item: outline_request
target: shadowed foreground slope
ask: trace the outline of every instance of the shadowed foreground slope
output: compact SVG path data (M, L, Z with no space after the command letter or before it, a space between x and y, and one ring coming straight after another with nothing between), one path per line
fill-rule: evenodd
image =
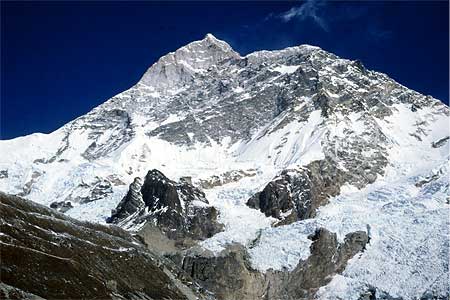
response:
M45 298L60 299L124 299L195 299L203 297L181 282L183 274L177 272L170 262L163 260L148 250L141 243L128 233L114 226L108 227L75 220L30 201L0 193L0 214L1 273L0 298L12 298L11 290L15 290L17 296L20 292L29 293Z

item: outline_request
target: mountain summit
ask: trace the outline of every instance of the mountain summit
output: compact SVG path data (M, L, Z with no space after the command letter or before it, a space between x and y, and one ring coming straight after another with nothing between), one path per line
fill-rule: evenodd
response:
M448 296L448 210L449 108L438 100L411 90L383 74L369 70L359 61L343 59L318 47L304 45L273 51L258 51L242 57L226 43L209 34L202 40L193 42L162 57L149 68L137 84L48 135L36 134L0 142L0 191L24 197L64 212L73 218L103 223L107 220L141 236L149 245L172 259L200 285L220 299L293 299L318 297L322 299L442 299Z
M181 85L187 83L191 78L197 74L204 74L213 67L222 62L233 58L240 58L239 54L232 49L226 42L217 39L211 34L207 34L202 40L193 42L175 51L164 56L148 69L139 82L159 90Z

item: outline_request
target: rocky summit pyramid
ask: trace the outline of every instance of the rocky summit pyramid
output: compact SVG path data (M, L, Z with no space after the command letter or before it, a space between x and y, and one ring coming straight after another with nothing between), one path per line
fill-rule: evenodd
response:
M449 108L438 100L406 88L384 74L366 69L361 62L343 59L318 47L304 45L273 51L258 51L242 57L226 43L210 34L162 57L148 69L137 84L50 134L34 134L0 142L0 190L51 207L79 220L115 224L141 237L153 251L170 258L214 299L446 299L449 295Z

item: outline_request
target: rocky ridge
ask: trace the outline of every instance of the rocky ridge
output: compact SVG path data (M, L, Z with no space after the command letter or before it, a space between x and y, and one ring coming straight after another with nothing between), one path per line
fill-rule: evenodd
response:
M158 170L152 170L147 173L143 184L140 184L140 179L136 178L134 182L130 185L130 190L120 203L107 222L117 224L121 227L137 231L144 227L146 232L154 231L161 232L164 236L171 240L175 241L177 246L181 247L192 246L195 240L203 240L221 231L224 226L217 222L217 218L218 212L214 207L210 206L202 191L188 183L183 181L178 183L169 179ZM144 235L144 240L147 236L148 235ZM149 229L153 226L153 230Z

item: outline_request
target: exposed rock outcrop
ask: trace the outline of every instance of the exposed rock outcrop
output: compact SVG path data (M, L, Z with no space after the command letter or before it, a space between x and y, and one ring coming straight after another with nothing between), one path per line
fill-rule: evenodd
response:
M260 299L262 295L261 291L264 289L264 275L252 269L248 260L248 255L246 249L242 245L236 244L230 245L218 255L214 255L210 252L194 248L189 250L185 253L173 258L195 281L206 289L214 293L215 297L222 300L241 299Z
M248 206L259 210L267 216L271 216L280 220L277 225L289 224L296 221L314 217L318 207L327 203L329 197L335 196L340 193L340 188L344 181L344 175L342 171L336 168L325 160L311 162L307 167L291 170L285 170L277 177L272 181L268 183L264 189L253 196L246 202Z
M70 194L65 198L66 201L70 201L75 203L79 203L83 204L103 199L109 195L113 193L112 184L109 180L97 176L90 181L85 181L83 180L79 183L77 188ZM88 193L82 192L88 190Z
M44 298L38 296L31 293L25 292L22 290L15 287L10 286L2 282L0 282L0 299L18 299L39 300L44 300Z
M0 235L1 251L1 280L0 293L8 298L15 296L19 298L75 299L205 299L186 275L171 262L156 255L125 231L115 226L108 227L75 220L48 208L21 198L0 193L0 226L2 234Z
M434 148L438 148L443 146L450 138L450 136L446 136L446 137L440 139L434 142L432 142L432 147Z
M50 208L52 208L62 213L64 213L73 208L71 202L67 201L68 202L62 201L58 202L53 202L50 204Z
M313 241L310 249L311 254L306 261L301 261L291 274L289 279L286 283L286 289L289 299L311 299L320 287L325 285L330 282L333 276L343 272L349 259L353 257L358 253L364 250L369 240L367 233L360 231L347 234L343 243L339 243L335 234L325 229L321 228L314 235L310 237Z
M178 264L199 284L208 290L214 293L217 298L222 300L243 299L268 299L287 300L312 299L319 288L329 283L334 275L343 272L349 259L364 250L369 240L367 233L363 232L354 232L346 235L343 243L339 243L335 234L321 227L310 238L313 242L310 248L311 255L305 261L300 261L296 268L291 272L276 271L270 270L265 273L261 273L251 267L245 247L236 244L230 245L218 255L213 255L209 252L193 248L182 254L172 256L173 260Z
M115 108L110 110L104 111L101 116L91 113L81 117L71 124L72 130L76 129L89 130L89 135L88 137L91 143L81 155L88 160L93 160L106 155L117 149L122 145L132 139L134 133L131 124L131 119L129 113L124 110ZM107 131L114 132L113 138L105 140L101 139L102 134ZM88 123L81 121L85 118L91 121ZM104 120L108 120L108 122L104 122ZM66 149L61 150L65 151Z
M169 239L176 241L176 244L181 247L192 246L195 240L201 240L210 237L221 230L223 226L217 222L218 212L214 207L209 206L204 193L200 190L184 180L178 183L167 178L164 174L157 170L151 170L147 174L143 183L141 184L138 178L131 184L129 192L119 204L108 221L129 229L145 229L141 232L160 232ZM149 227L155 227L150 230ZM144 238L147 236L143 234Z
M33 171L31 175L31 178L25 183L21 192L17 194L20 196L24 196L29 195L32 189L33 185L38 179L42 174L41 173L37 171Z
M8 178L8 170L0 170L0 179L4 178Z
M198 183L201 188L205 189L209 189L220 186L230 183L239 181L243 178L256 176L257 171L253 169L249 169L247 170L236 170L225 172L219 175L214 175L208 178L204 179L200 179Z

